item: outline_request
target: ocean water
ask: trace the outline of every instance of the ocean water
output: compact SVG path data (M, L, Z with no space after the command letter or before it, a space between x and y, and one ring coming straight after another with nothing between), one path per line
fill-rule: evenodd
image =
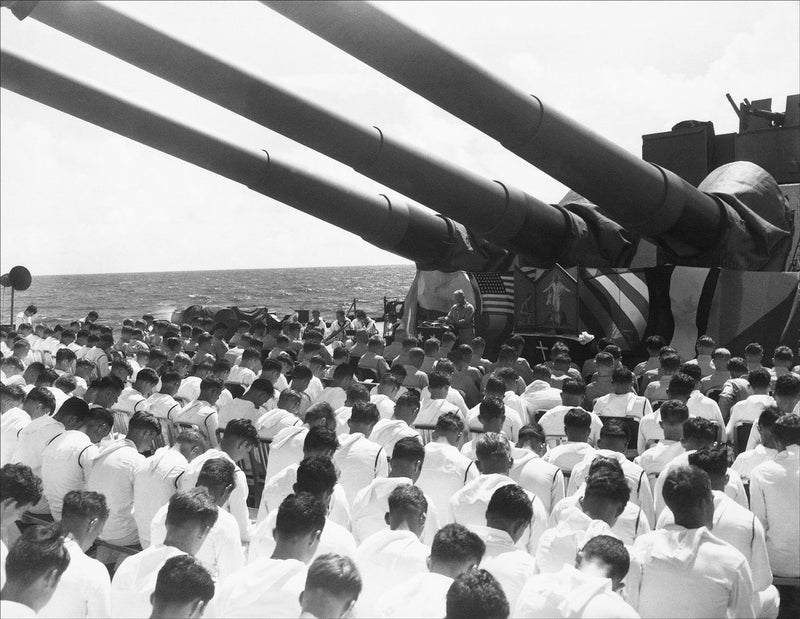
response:
M324 319L333 320L335 311L340 308L347 310L355 298L358 307L373 316L383 314L383 297L403 299L415 275L414 265L392 265L209 271L34 276L31 287L26 291L15 293L15 314L33 302L38 308L37 320L54 324L75 319L83 319L92 308L100 314L100 323L117 326L126 318L137 318L149 312L157 318L169 318L174 310L194 305L237 306L241 308L266 307L280 316L299 309L320 309ZM2 288L0 323L6 324L9 318L10 304L9 288Z

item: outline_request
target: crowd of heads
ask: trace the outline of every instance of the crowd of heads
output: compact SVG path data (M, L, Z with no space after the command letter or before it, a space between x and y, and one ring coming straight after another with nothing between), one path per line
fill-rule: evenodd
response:
M470 479L507 480L484 497L481 526L504 535L516 552L538 553L530 541L533 522L559 513L548 497L544 513L538 485L526 486L523 462L548 462L553 484L562 484L560 501L575 463L564 465L559 453L581 453L582 481L573 506L600 531L575 545L568 568L607 579L612 591L621 592L631 566L631 545L620 540L620 525L643 492L630 484L631 461L623 457L637 440L637 429L620 416L598 413L598 401L642 401L641 421L652 415L661 446L679 443L686 460L669 463L655 487L677 525L690 529L713 528L716 495L729 487L734 455L716 418L697 414L693 406L700 392L724 399L726 388L743 390L730 407L752 395L772 398L752 421L761 443L780 453L800 444L800 381L791 348L776 346L769 367L763 367L765 349L754 342L733 353L705 335L697 340L694 359L685 359L660 336L649 336L644 343L650 358L634 368L625 367L627 355L610 339L596 341L597 353L581 371L564 342L555 342L546 361L531 366L524 357L526 339L515 335L499 347L494 363L484 358L487 343L481 338L459 343L451 331L422 341L397 328L389 344L363 311L325 324L317 310L308 325L240 322L237 328L199 316L182 325L154 319L152 315L124 322L117 334L91 311L86 320L52 326L23 324L2 334L2 412L21 410L29 421L49 417L66 432L81 432L104 458L111 443L123 440L150 463L158 446L177 451L186 463L201 461L193 487L177 489L164 504L164 545L182 551L160 562L149 597L152 617L200 616L228 588L199 557L241 485L242 468L264 444L264 419L289 419L280 429L304 428L289 492L272 508L270 561L300 561L304 580L298 600L305 617L343 616L356 612L372 577L354 557L322 551L343 474L337 457L359 436L369 442L386 419L406 431L378 449L374 469L383 458L389 475L402 480L385 494L385 530L423 540L437 513L423 481L432 444L468 452L462 486L472 488ZM0 470L0 525L14 536L6 558L3 597L40 612L53 596L70 564L69 543L75 542L83 553L95 553L106 523L118 512L112 497L84 486L64 493L58 520L47 524L26 518L47 492L39 476L26 462L10 459ZM515 609L506 576L487 559L493 551L477 529L452 521L429 533L426 568L448 580L443 610L448 618L508 617ZM231 401L248 401L257 415L227 419L217 427L178 427L149 407L158 397L180 403L178 418L199 403L218 416ZM544 411L526 409L526 396L545 389L557 393L558 402ZM427 427L415 422L433 403L444 406ZM119 430L120 402L132 394L135 404ZM315 384L337 391L337 406L312 391ZM550 424L557 415L561 434L554 443ZM230 380L232 374L250 376L245 385ZM647 458L653 445L646 443L636 459ZM379 360L374 366L360 366L360 359ZM197 393L180 399L189 384ZM212 446L221 455L203 459ZM108 563L111 573L125 562ZM379 406L391 402L389 417Z

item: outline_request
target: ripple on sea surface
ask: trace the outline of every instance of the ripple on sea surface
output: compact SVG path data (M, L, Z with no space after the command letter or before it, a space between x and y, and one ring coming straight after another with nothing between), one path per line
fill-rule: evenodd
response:
M413 265L321 267L279 269L76 275L35 276L29 290L15 294L15 312L32 302L38 306L40 320L53 322L84 318L91 308L100 312L102 322L118 324L126 317L134 318L148 312L160 317L168 318L173 310L195 304L249 307L265 306L280 315L299 309L319 308L326 319L332 320L336 309L347 309L355 297L359 306L372 315L381 313L383 296L403 299L414 277L415 269ZM5 289L0 319L2 323L8 321L9 297Z

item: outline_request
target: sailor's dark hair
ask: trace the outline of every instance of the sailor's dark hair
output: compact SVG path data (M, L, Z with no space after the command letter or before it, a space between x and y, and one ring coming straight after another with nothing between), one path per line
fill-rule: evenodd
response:
M592 538L580 549L581 561L596 559L607 565L609 569L608 577L614 582L618 582L625 578L630 568L630 556L623 542L617 538L609 535L599 535Z
M91 405L89 408L87 419L97 423L98 425L105 425L108 429L106 432L110 431L114 424L114 414L109 410L100 406ZM72 398L62 405L62 409L66 406Z
M440 529L435 535L431 547L431 560L446 563L463 563L472 560L477 564L482 560L485 552L485 544L481 538L461 524L451 523Z
M586 391L586 384L582 380L576 379L572 379L568 378L563 381L562 386L562 393L573 395L585 395Z
M506 389L506 385L503 380L495 376L490 376L487 380L484 390L485 395L493 394L497 394L498 398L505 394Z
M181 378L180 374L176 371L172 370L168 370L161 375L162 386L165 384L177 384L181 382Z
M437 419L435 426L435 431L442 433L451 432L463 432L465 428L464 423L460 415L454 412L448 412L440 415Z
M38 387L42 386L47 387L51 387L58 378L59 376L55 370L51 368L43 368L39 374L35 382L36 386Z
M292 372L292 380L309 380L313 377L313 373L309 366L301 365L296 365Z
M279 396L278 403L279 407L287 406L290 401L295 401L298 405L302 400L302 395L296 390L289 388L282 391Z
M162 430L160 420L152 414L142 411L138 411L132 415L129 421L129 429L138 429L152 432L159 436Z
M492 458L509 458L511 451L511 446L506 436L500 433L488 432L480 436L477 441L475 450L477 459L482 460Z
M678 356L678 352L677 349L669 345L664 345L659 350L659 359L665 356L672 355Z
M683 425L683 435L684 439L692 439L712 444L717 436L717 426L711 421L701 417L690 417Z
M768 428L772 428L777 420L784 414L778 407L773 405L765 407L759 416L757 425L763 429Z
M576 407L574 408L570 408L566 413L564 417L564 428L589 429L591 426L591 414L581 408Z
M375 404L370 402L356 401L352 407L350 420L354 423L360 423L375 424L380 418L380 414Z
M311 564L308 569L305 585L305 591L314 590L320 590L339 596L343 595L352 600L357 600L362 590L362 581L357 566L349 557L331 553L327 553L317 557Z
M441 389L449 387L451 383L450 377L445 374L438 372L433 372L429 377L429 389Z
M370 393L366 386L358 383L354 383L346 390L346 399L353 403L358 402L370 402Z
M57 414L57 419L64 420L70 417L74 417L78 422L79 424L85 421L90 416L90 405L82 399L74 396L64 401Z
M440 341L434 337L427 339L423 344L423 348L427 354L427 352L433 352L439 349L440 345Z
M73 518L91 518L106 519L109 514L109 509L107 505L105 496L97 492L82 490L72 490L65 495L63 499L62 512L62 522Z
M768 369L762 367L749 372L747 380L753 388L765 388L769 387L772 377Z
M228 421L224 431L224 437L235 437L246 441L252 446L257 445L259 440L258 432L253 423L249 419L243 418Z
M282 372L282 366L279 361L275 359L263 358L264 355L267 354L265 350L262 354L262 372Z
M404 437L397 441L394 446L391 457L393 461L399 460L423 462L425 457L425 450L421 441L416 437Z
M57 363L63 362L64 361L69 362L77 359L75 352L70 349L65 347L60 349L56 352L55 359Z
M518 442L524 444L533 442L544 443L546 439L546 435L544 430L540 424L534 421L533 423L527 424L521 428L518 433Z
M663 423L666 423L672 425L685 422L689 417L689 413L687 405L679 400L672 399L664 402L659 409L659 414Z
M296 477L295 491L309 493L319 497L332 491L338 480L338 476L336 468L330 457L326 456L310 456L302 460L298 467Z
M516 382L520 377L518 372L514 369L510 367L500 368L496 373L496 376L502 380L503 380L506 385Z
M773 353L773 359L775 360L786 361L791 363L794 359L794 355L791 348L785 345L781 345L776 347Z
M11 365L12 366L21 372L23 372L25 368L23 361L17 357L11 356L2 359L1 366Z
M153 385L157 385L159 381L159 377L155 370L147 367L140 369L136 376L136 382L142 382Z
M714 339L707 335L701 335L696 342L696 346L705 346L713 348L716 344Z
M501 585L489 572L483 569L473 569L459 575L449 587L446 597L446 619L472 619L480 617L482 619L508 619L510 610L508 601Z
M529 522L533 516L532 501L523 488L516 484L509 484L496 489L491 497L486 510L487 519L490 514L500 517L512 522L518 522L520 521Z
M229 360L222 358L224 359L219 359L213 363L212 368L212 373L216 374L225 372L229 372L231 369L231 364Z
M305 411L305 422L308 424L315 422L321 419L325 419L326 421L331 422L334 420L334 413L331 405L327 402L318 402L312 405Z
M543 364L537 364L532 368L533 376L534 380L540 380L549 381L552 377L552 373L549 367Z
M695 384L699 383L702 377L702 370L697 363L686 362L681 365L679 371L684 374L690 376L695 382Z
M33 583L41 576L55 570L59 579L70 563L70 556L64 545L64 539L60 527L54 523L47 525L35 525L27 528L10 549L5 561L7 582L24 583Z
M206 603L214 597L215 591L214 581L207 569L196 559L190 555L183 554L167 559L159 571L157 577L153 595L155 603L170 604L187 604L199 599Z
M624 476L621 472L615 472L610 469L604 469L593 472L586 477L585 499L613 500L619 503L623 506L627 504L630 498L630 489Z
M705 471L711 476L722 477L726 475L728 470L727 449L723 446L702 448L689 454L688 461L690 465L699 467Z
M330 451L334 452L338 449L339 445L338 439L335 432L325 425L315 425L308 430L303 443L303 452L316 451Z
M408 515L415 510L422 514L426 514L428 509L428 503L421 489L410 484L403 484L395 487L390 494L388 498L389 512L395 514L404 514Z
M224 387L223 381L219 379L212 376L209 376L201 380L200 387L200 392L207 392L217 390L221 391Z
M16 402L22 402L26 395L23 389L20 385L7 385L3 383L0 383L0 396L6 398L6 397Z
M681 365L681 361L680 357L676 354L669 353L659 356L659 364L662 369L672 372L677 372Z
M695 505L701 500L707 497L711 494L710 478L706 472L698 467L687 465L673 468L667 472L662 492L664 500L668 508L674 513Z
M671 376L667 390L668 394L672 397L678 395L687 397L694 391L696 384L695 378L685 373L680 372Z
M718 347L714 349L712 355L712 359L716 360L719 359L731 359L731 353L729 349L722 347ZM719 367L716 367L717 371L719 371L723 368Z
M800 378L793 374L785 374L777 378L774 390L774 396L782 397L795 398L800 395Z
M763 351L764 351L763 347L760 343L754 342L746 345L744 351L745 355L751 354L752 355L763 355Z
M10 463L0 468L0 502L11 498L19 506L29 505L33 506L41 500L43 490L41 479L35 475L29 466L19 463Z
M597 455L592 459L587 472L587 477L603 471L610 471L616 475L624 476L623 470L616 458L601 455Z
M183 492L178 492L170 498L166 516L166 526L189 526L193 523L198 523L210 529L216 522L218 517L218 508L208 490L200 485Z
M276 536L295 538L317 531L322 531L326 521L327 508L321 500L312 494L302 492L298 494L291 494L286 497L278 508L275 527Z
M597 353L594 358L595 363L596 367L598 365L614 366L614 357L608 352L603 351Z
M505 416L505 406L502 400L496 397L486 397L481 402L479 406L479 416L488 420L495 420Z
M800 444L800 415L789 413L781 416L775 423L773 427L773 433L778 440L782 443L784 447L790 445L796 445Z
M29 391L25 399L26 404L29 401L36 402L51 412L55 411L56 404L54 396L46 387L36 386Z
M605 437L622 440L628 442L630 439L630 432L627 425L620 419L610 419L604 423L600 431L600 436L601 438Z
M634 379L633 372L629 369L625 367L614 369L612 376L612 383L623 384L632 384Z

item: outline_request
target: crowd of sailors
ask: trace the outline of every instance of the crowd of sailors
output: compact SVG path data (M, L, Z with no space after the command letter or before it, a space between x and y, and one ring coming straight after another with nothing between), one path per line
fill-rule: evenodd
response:
M240 323L232 336L228 326L201 316L179 325L147 316L112 326L101 322L97 313L62 325L37 324L32 305L1 336L0 530L2 541L0 613L4 617L353 617L800 617L800 377L793 350L784 345L767 352L756 342L733 352L701 336L694 357L686 360L659 335L645 340L649 358L630 369L612 339L596 340L596 354L578 368L564 343L553 344L548 361L532 365L523 355L525 339L514 335L488 360L483 338L445 333L422 341L396 325L388 344L370 317L339 312L328 324L315 310L307 323Z

